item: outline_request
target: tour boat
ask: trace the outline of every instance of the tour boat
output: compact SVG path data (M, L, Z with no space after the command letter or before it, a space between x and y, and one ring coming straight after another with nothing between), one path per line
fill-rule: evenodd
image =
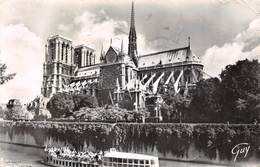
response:
M159 167L159 162L158 157L142 154L133 153L121 152L117 151L114 149L113 149L108 152L106 152L102 159L102 167Z
M49 166L58 167L100 167L101 165L97 163L93 163L82 161L74 160L70 159L66 159L57 157L49 156L45 156L45 159L43 159L42 163Z
M74 157L75 158L67 158L59 156L54 156L50 154L46 151L44 153L44 157L42 163L43 163L50 166L57 167L159 167L159 162L158 157L148 155L133 153L121 152L117 151L114 149L110 149L109 151L104 153L100 159L82 159Z

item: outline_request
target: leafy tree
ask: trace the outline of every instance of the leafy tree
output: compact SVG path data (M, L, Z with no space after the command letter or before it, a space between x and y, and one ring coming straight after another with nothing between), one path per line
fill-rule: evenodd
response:
M26 115L25 115L26 113L23 108L22 105L18 99L11 99L7 104L7 112L5 113L6 115L5 114L6 119L11 120L17 120L26 119Z
M165 116L171 116L167 118L163 116L163 120L173 122L182 122L183 120L186 121L187 119L187 113L190 102L190 97L188 96L183 95L183 92L177 94L176 95L175 90L173 85L169 85L169 87L167 91L162 92L162 97L165 104L162 104L162 115Z
M72 113L81 109L79 108L86 107L93 108L98 106L97 99L93 96L86 94L71 94L63 92L64 93L60 93L54 94L47 104L47 108L50 112L53 118L68 117L74 114Z
M72 95L74 104L75 104L74 111L78 111L79 109L83 107L87 107L94 108L98 106L98 103L96 97L86 94L74 94Z
M14 79L12 78L16 75L14 73L12 74L5 74L6 72L7 66L4 64L0 63L0 85L1 85L12 79Z
M210 78L206 80L202 80L197 83L197 86L193 93L191 102L190 107L190 115L193 119L193 121L200 122L217 122L220 120L219 115L220 109L219 93L218 93L220 85L220 80L217 78Z
M75 105L74 104L73 98L70 94L66 93L57 93L53 95L47 104L47 108L50 112L53 118L58 118L62 116L65 117L70 115L74 112L73 111Z
M249 117L249 121L250 120L255 122L256 121L260 122L260 93L256 93L258 94L253 95L255 94L249 94L247 98L248 108L247 110L250 112L251 112ZM246 110L243 111L246 112Z
M260 79L260 67L258 61L254 60L250 61L246 59L246 60L239 61L235 64L226 66L225 70L220 74L221 80L221 87L220 87L222 110L222 118L226 121L237 123L252 123L255 118L257 114L256 111L259 111L259 107Z

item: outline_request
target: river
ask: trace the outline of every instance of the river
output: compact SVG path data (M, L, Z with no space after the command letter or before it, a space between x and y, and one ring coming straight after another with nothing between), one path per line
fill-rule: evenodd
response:
M43 151L39 148L24 146L17 145L11 144L1 143L0 146L0 167L45 167L47 166L40 163L41 157L41 151ZM220 166L224 167L224 165L204 164L185 162L178 162L174 161L160 160L160 167L220 167Z

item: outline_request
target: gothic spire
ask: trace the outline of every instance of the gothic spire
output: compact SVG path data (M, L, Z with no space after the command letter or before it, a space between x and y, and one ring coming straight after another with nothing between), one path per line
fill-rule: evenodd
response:
M131 16L130 29L129 36L128 53L128 54L133 61L136 66L138 66L137 57L136 58L137 52L137 46L136 39L137 41L135 26L135 20L134 15L135 17L134 10L134 3L132 0Z
M135 28L135 20L134 7L134 2L132 1L131 15L131 23L130 27Z

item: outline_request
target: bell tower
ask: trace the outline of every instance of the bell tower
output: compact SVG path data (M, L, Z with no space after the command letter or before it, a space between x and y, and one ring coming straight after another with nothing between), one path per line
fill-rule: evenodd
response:
M49 97L53 95L55 93L61 91L63 86L69 84L71 78L74 74L75 65L74 60L74 49L72 46L72 42L71 40L66 38L59 35L49 37L45 46L45 61L43 65L43 77L42 88L41 92L44 97Z

